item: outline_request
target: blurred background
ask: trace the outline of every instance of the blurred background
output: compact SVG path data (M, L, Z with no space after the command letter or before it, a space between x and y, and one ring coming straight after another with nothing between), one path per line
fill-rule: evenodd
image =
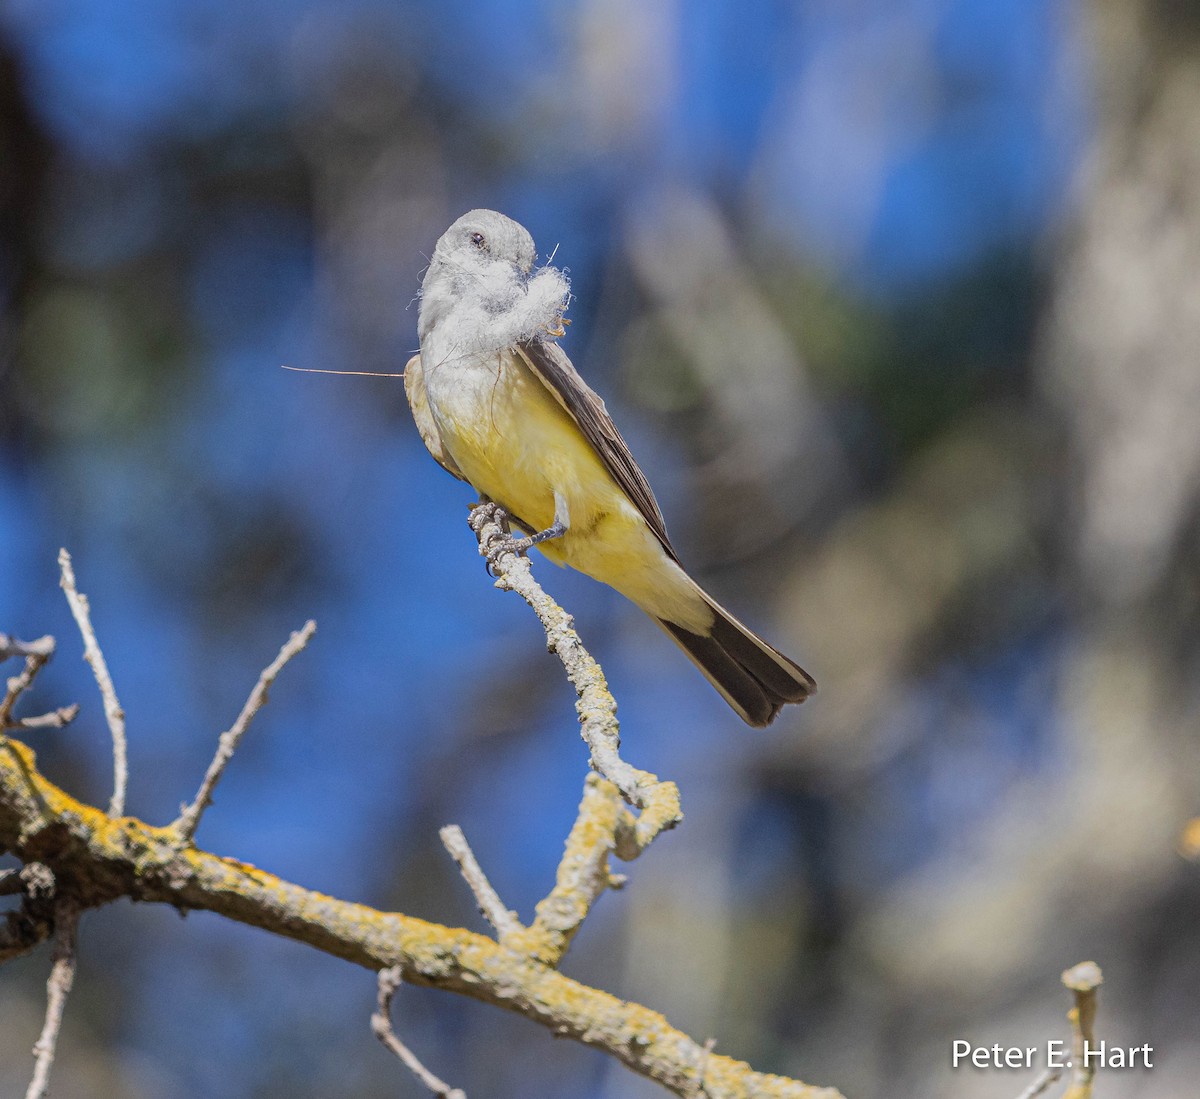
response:
M680 782L687 821L631 868L628 890L604 897L567 958L565 972L651 1006L719 1051L865 1099L1014 1096L1031 1081L1021 1073L949 1071L952 1039L1032 1046L1068 1035L1059 970L1088 957L1104 967L1100 1036L1156 1049L1156 1068L1101 1078L1097 1096L1192 1097L1200 1067L1200 881L1176 841L1200 800L1200 18L1194 5L1166 0L812 0L798 5L669 0L548 2L13 0L0 5L0 630L59 637L59 654L22 712L81 701L75 725L30 736L48 773L77 795L104 803L111 769L102 711L57 581L56 549L69 547L130 723L131 813L164 824L194 792L217 739L289 632L315 616L317 639L286 671L223 781L197 841L318 890L478 929L481 924L435 830L459 821L505 901L526 917L549 886L586 774L568 686L525 606L492 590L464 520L471 492L438 469L418 440L398 380L288 373L279 366L398 371L416 346L416 292L431 247L451 219L481 204L517 217L574 280L567 351L609 405L656 488L681 557L716 595L813 671L822 693L763 732L748 732L653 624L609 590L541 561L537 576L571 611L615 688L629 760ZM369 1034L373 975L206 914L124 904L88 916L52 1094L140 1099L423 1095ZM639 1099L662 1093L605 1058L514 1017L450 995L405 988L396 1005L400 1030L432 1068L471 1095ZM45 951L0 973L0 1094L22 1094L44 1006Z

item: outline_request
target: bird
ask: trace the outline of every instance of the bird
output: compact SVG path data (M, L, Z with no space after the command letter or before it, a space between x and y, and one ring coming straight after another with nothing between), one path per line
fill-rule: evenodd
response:
M502 508L524 536L510 544L521 553L535 546L552 562L571 567L615 589L648 614L686 654L733 709L751 727L767 726L786 704L804 702L817 688L811 675L733 616L688 575L671 543L661 511L648 482L600 398L583 379L557 341L564 334L571 293L567 274L548 263L535 269L536 251L532 236L521 224L494 210L475 209L456 219L438 240L420 285L418 321L419 350L404 367L405 392L420 436L436 462Z

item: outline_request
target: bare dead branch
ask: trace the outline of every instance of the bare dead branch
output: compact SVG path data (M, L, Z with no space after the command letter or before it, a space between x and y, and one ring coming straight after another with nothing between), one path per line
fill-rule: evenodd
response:
M447 851L458 866L461 873L475 897L481 913L495 929L501 943L524 929L516 913L506 908L484 873L458 825L448 825L439 830L439 835Z
M59 550L60 582L84 642L84 658L90 665L101 693L105 715L112 739L113 751L114 786L108 812L111 817L123 817L128 776L125 714L120 704L104 657L97 640L90 618L90 607L86 596L78 591L70 555L64 547Z
M624 859L634 858L662 831L676 826L682 819L677 786L627 764L619 755L620 737L615 703L601 668L584 648L569 614L545 593L533 577L529 560L505 547L511 538L506 514L496 504L484 501L472 510L469 522L479 541L481 554L487 558L496 575L496 586L518 593L536 613L546 633L548 648L558 655L576 691L581 734L590 751L592 767L618 788L628 804L642 810L631 830L618 833L615 854Z
M1034 1099L1038 1096L1044 1094L1062 1075L1064 1070L1060 1067L1044 1069L1030 1086L1021 1092L1017 1099Z
M203 813L212 800L212 793L243 736L258 712L268 700L270 688L285 665L305 647L316 631L316 621L308 620L301 630L292 633L272 662L263 670L233 726L220 735L216 753L192 802L184 808L172 826L182 842L191 842Z
M398 1037L395 1032L391 1020L391 1009L393 998L403 980L402 970L398 966L379 971L377 1009L371 1018L372 1032L417 1078L423 1086L440 1099L468 1099L462 1090L451 1087L427 1069Z
M26 657L37 655L48 661L55 651L55 641L53 637L47 635L30 642L25 642L4 633L0 633L0 663L13 657Z
M1072 1025L1073 1035L1073 1048L1071 1084L1063 1099L1091 1099L1096 1068L1091 1059L1085 1056L1087 1049L1094 1045L1094 1024L1097 1007L1097 991L1103 980L1101 970L1095 962L1085 961L1065 971L1062 975L1062 982L1074 995L1074 1005L1068 1015Z
M72 901L62 898L57 906L55 937L52 968L47 983L47 1007L44 1025L40 1036L34 1047L35 1067L31 1082L26 1092L26 1099L44 1099L47 1093L50 1072L53 1065L66 1002L73 984L76 963L75 948L79 912Z
M78 704L71 704L43 714L26 718L11 720L2 728L17 730L30 730L50 728L63 728L74 720L78 715L80 708Z
M13 721L11 716L13 708L22 693L29 689L41 668L51 657L55 650L55 640L48 635L31 642L24 642L0 633L0 662L15 656L24 656L25 665L21 673L7 680L5 694L0 703L0 735L8 728L19 727L19 723Z
M555 1033L601 1049L630 1068L683 1097L693 1090L705 1049L652 1010L571 979L535 959L466 930L450 928L398 913L382 912L307 890L239 861L181 845L174 828L156 828L127 816L117 829L102 811L76 800L39 773L32 750L10 737L0 742L0 846L28 861L44 860L59 881L70 881L73 898L81 910L97 907L122 897L208 911L293 939L372 970L399 966L406 981L460 993L522 1015ZM742 1062L712 1052L704 1079L706 1099L737 1099L752 1094L762 1099L840 1099L840 1093L780 1076L758 1073ZM0 931L0 958L6 944Z

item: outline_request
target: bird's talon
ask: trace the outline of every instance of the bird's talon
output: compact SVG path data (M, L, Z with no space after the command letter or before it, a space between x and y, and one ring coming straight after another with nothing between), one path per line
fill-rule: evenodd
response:
M518 538L507 536L502 539L495 541L485 553L487 570L490 576L496 578L500 574L496 571L497 561L502 554L511 553L519 557L526 556L529 549L534 543L528 538Z

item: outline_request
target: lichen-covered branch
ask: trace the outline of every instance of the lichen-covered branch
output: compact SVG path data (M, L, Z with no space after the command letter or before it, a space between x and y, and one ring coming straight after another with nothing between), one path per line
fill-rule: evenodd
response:
M510 548L512 540L506 514L498 505L485 501L472 510L469 522L479 541L481 551L496 574L496 586L518 593L536 613L546 633L548 649L558 655L577 693L576 709L579 716L582 737L590 750L592 767L616 786L628 803L642 811L636 819L621 820L614 853L626 860L636 857L661 831L676 826L682 819L677 785L629 765L619 755L620 739L615 702L599 664L588 654L575 630L572 617L549 597L533 577L529 560Z
M571 980L556 968L598 896L623 882L609 870L610 855L634 859L663 831L681 820L677 787L622 761L615 704L598 663L586 652L567 614L534 582L528 561L507 548L507 521L494 505L475 509L471 521L500 585L519 592L537 614L578 693L577 711L593 767L550 894L540 902L529 927L503 905L457 827L443 829L443 838L496 932L497 939L327 897L242 863L198 849L192 843L196 825L225 766L280 670L310 640L313 622L293 635L260 677L234 726L222 735L216 755L194 801L171 827L155 827L119 813L124 793L124 718L65 552L61 559L64 586L80 627L113 731L116 784L108 813L75 800L40 774L31 748L3 735L3 727L17 728L10 710L54 649L52 638L25 645L0 635L3 656L24 655L27 668L7 685L0 725L0 850L15 854L25 866L3 889L23 899L0 927L0 962L55 936L56 958L32 1095L43 1092L74 963L74 928L81 913L122 898L207 910L296 940L383 974L373 1029L436 1094L459 1095L423 1068L396 1037L388 1016L392 995L401 980L458 992L523 1015L561 1035L605 1050L629 1067L683 1096L841 1099L836 1091L754 1071L677 1031L658 1013Z
M705 1094L709 1099L782 1098L793 1099L839 1099L839 1093L784 1077L757 1073L744 1063L712 1052L671 1026L661 1014L573 980L529 956L505 948L486 936L325 896L238 861L178 843L178 833L127 817L116 819L71 797L39 773L32 750L14 739L0 739L0 847L27 862L42 861L54 872L59 897L70 896L81 909L97 907L122 897L212 912L301 942L373 970L399 966L405 981L457 992L520 1014L561 1035L601 1049L679 1095L694 1094L703 1065Z
M628 834L632 820L615 785L594 773L587 778L578 816L566 842L563 856L559 864L554 888L537 906L534 922L514 944L547 965L558 965L594 903L606 889L620 887L625 879L611 873L608 860L616 845L618 834L624 829Z
M513 550L507 517L500 507L486 500L471 511L470 523L500 587L518 592L537 615L545 631L549 650L558 655L576 692L581 735L590 750L590 761L595 773L588 778L577 819L566 843L553 891L539 903L531 926L503 929L501 942L545 964L557 966L597 898L607 889L621 885L624 879L610 872L609 857L614 854L627 861L638 857L660 833L682 821L677 787L627 763L619 755L620 737L615 702L602 671L575 631L571 616L548 595L534 579L529 559ZM472 886L483 909L504 908L497 898L493 903ZM636 817L624 803L641 811Z

